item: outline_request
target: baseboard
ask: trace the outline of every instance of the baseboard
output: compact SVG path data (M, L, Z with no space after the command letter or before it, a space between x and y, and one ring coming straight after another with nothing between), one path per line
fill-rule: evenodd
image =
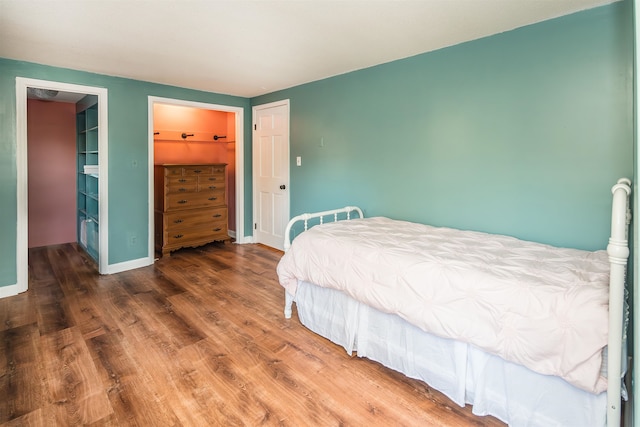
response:
M253 238L253 236L246 236L242 238L238 238L237 235L236 231L232 230L228 230L228 233L230 237L234 239L234 243L239 244L247 244L254 243Z
M13 296L17 295L22 292L24 292L28 289L23 289L17 284L13 284L15 285L11 285L0 287L0 298L4 298Z
M138 259L127 261L115 264L110 264L107 266L107 270L104 274L113 274L135 269L152 265L154 261L153 257L147 257Z
M234 243L239 244L247 244L254 243L253 238L253 236L246 236L240 239L236 238Z

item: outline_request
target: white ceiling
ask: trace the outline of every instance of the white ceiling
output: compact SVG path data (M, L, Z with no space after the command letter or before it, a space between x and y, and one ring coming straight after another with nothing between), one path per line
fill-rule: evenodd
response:
M0 57L27 61L244 97L251 97L445 47L586 9L610 3L615 0L287 0L0 0Z

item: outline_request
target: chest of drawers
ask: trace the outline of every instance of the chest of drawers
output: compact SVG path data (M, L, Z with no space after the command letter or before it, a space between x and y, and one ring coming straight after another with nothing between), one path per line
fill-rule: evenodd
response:
M228 240L228 214L226 200L226 164L193 164L191 165L156 165L154 173L155 179L155 243L156 251L161 252L163 256L183 247L193 247L216 241Z

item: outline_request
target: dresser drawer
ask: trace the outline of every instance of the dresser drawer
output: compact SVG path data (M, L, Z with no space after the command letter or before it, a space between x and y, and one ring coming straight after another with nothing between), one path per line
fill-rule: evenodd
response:
M210 165L195 165L191 166L187 166L183 167L183 172L185 176L194 176L209 175L213 174L214 167Z
M179 193L167 194L165 201L166 203L165 210L169 211L174 210L186 209L202 207L212 207L225 205L225 195L224 190L220 191L213 191L190 193L183 194Z
M183 184L167 185L166 189L167 193L167 194L178 193L190 193L197 192L198 190L198 186L195 182L191 184Z
M197 193L198 197L201 197L203 201L206 201L206 206L222 206L226 205L225 191L225 187L219 187L215 189L208 189L202 190Z
M170 232L187 228L197 228L211 226L221 223L227 224L227 207L192 211L186 210L178 212L165 214L164 217L165 228Z
M227 229L226 225L220 224L218 225L201 227L182 230L176 230L172 232L166 231L166 241L168 246L189 246L195 244L202 244L201 242L205 241L224 240L228 239Z
M166 186L191 185L196 185L198 182L198 177L196 176L174 175L176 176L170 176L166 177Z
M224 176L225 171L226 169L226 165L212 165L212 173L215 174L221 174Z
M224 191L226 187L225 183L223 180L215 181L211 181L201 180L198 185L198 191Z
M184 175L183 171L183 167L179 166L170 166L164 168L164 175L168 177L180 176Z

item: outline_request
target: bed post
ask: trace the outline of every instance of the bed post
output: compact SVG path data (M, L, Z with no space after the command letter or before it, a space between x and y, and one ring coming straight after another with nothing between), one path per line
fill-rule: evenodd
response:
M629 207L629 196L631 192L631 180L622 177L612 189L613 197L611 227L611 235L607 249L610 265L609 325L608 346L608 359L607 418L607 427L620 427L621 399L621 369L623 337L625 278L629 254L628 237L628 229L631 218Z
M292 305L294 300L294 296L292 296L289 292L285 290L285 302L284 315L286 319L290 319L292 316Z

